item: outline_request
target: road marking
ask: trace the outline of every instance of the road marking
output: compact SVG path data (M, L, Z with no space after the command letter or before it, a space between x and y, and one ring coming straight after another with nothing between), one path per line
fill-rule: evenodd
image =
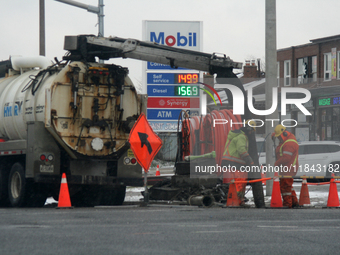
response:
M217 225L178 225L178 227L217 227Z
M131 233L134 235L152 235L157 234L157 235L161 233L158 232L142 232L138 233Z
M225 231L195 231L191 233L224 233L232 231L235 231L233 230L227 231L223 230Z
M260 225L256 227L267 228L298 228L298 226L276 226L278 225L272 226L264 226Z

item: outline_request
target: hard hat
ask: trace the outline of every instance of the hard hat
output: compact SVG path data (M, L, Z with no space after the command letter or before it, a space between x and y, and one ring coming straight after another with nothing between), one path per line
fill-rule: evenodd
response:
M255 132L256 128L256 124L254 120L250 119L246 121L246 123L245 121L246 127L249 127L252 128Z
M276 126L274 130L275 136L276 137L280 136L286 129L286 127L280 124Z

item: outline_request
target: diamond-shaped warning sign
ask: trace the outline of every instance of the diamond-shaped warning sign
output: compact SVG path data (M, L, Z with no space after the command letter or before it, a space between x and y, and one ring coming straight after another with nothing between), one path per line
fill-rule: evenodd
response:
M154 132L148 122L144 114L142 113L133 127L130 133L129 141L131 148L134 153L139 164L144 168L145 172L148 172L150 166L153 159L160 149L162 145L162 141Z

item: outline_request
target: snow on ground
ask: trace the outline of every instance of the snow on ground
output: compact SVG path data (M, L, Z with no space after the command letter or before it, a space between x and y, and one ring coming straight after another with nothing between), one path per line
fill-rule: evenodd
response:
M142 187L127 187L125 200L123 201L128 202L137 202L144 198L143 197L141 193L146 188Z

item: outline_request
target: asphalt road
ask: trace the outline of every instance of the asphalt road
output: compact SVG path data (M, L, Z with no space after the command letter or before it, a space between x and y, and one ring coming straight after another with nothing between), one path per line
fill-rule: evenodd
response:
M340 229L340 209L265 209L205 208L169 205L151 205L147 207L140 207L136 206L104 207L65 209L46 208L28 209L0 209L0 254L152 254L298 254L338 254L338 236Z

